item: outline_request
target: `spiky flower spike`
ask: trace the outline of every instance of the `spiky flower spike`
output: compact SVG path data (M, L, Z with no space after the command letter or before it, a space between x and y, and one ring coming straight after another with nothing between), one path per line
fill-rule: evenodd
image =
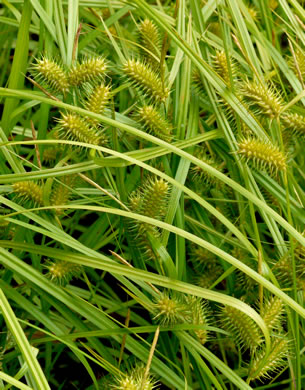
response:
M62 118L58 120L58 124L56 130L56 135L59 139L63 139L76 141L80 142L87 143L94 145L103 145L107 143L107 139L105 135L95 128L91 127L86 119L82 117L75 113L66 113L68 114L61 113Z
M52 90L56 92L62 93L64 96L68 92L69 88L69 84L67 74L63 68L63 67L53 60L49 59L45 57L40 58L42 59L37 60L35 64L32 67L32 72L36 82L43 82Z
M273 297L265 302L262 309L261 313L260 313L266 325L269 329L270 331L276 329L280 330L281 328L284 311L284 308L282 300L277 297L273 296Z
M288 63L292 70L293 70L297 77L299 77L299 71L303 81L305 78L305 55L304 51L300 49L296 49L294 54L295 56L295 60L292 56L288 61ZM297 67L296 65L297 62Z
M170 141L172 137L172 127L169 123L156 108L152 105L146 105L139 108L135 115L135 119L141 123L146 131L151 134L157 137L166 141Z
M51 205L56 206L63 205L67 204L71 196L71 188L74 185L76 177L75 175L69 175L61 178L59 184L58 181L55 185L51 195L50 200ZM56 209L56 214L60 215L62 214L64 210L60 208Z
M269 378L276 374L288 364L287 360L289 355L289 342L285 336L281 335L276 335L278 336L274 337L271 346L271 350L263 367L260 368L260 365L265 355L265 350L263 349L258 352L255 357L250 369L249 378L250 380Z
M254 107L256 113L261 114L268 117L272 119L279 116L283 106L283 103L280 95L276 92L274 88L270 87L266 87L265 85L258 84L252 81L247 81L242 84L241 88L241 92L245 101L249 103L249 105Z
M57 153L58 153L58 149L54 147L49 147L45 149L43 153L43 159L44 163L49 164L53 163L56 159Z
M191 168L191 172L193 176L195 181L202 186L202 185L209 186L212 184L215 185L221 185L221 182L207 171L198 166L194 166ZM215 157L207 153L205 150L201 149L196 153L196 157L217 170L221 172L222 172L224 168L223 167L222 162Z
M299 137L303 139L305 138L305 117L296 113L289 112L285 112L281 115L281 119L283 127L284 132L291 133L297 137Z
M192 316L192 312L189 303L183 294L172 294L167 292L163 292L157 299L154 305L154 319L156 320L164 326L185 323L189 323Z
M256 324L252 319L244 313L235 308L229 306L225 306L222 311L221 316L221 320L224 327L227 331L231 333L235 341L240 348L254 350L261 344L262 340L262 335L259 328Z
M159 69L160 43L160 35L158 29L154 23L150 19L146 19L140 23L139 29L140 43L144 49L141 49L142 55L150 66L154 69Z
M258 170L262 170L266 171L270 174L273 175L280 171L286 171L286 157L284 153L275 145L268 141L264 141L250 137L242 140L237 144L238 148L237 153L251 166Z
M165 86L163 84L158 74L154 71L147 65L138 60L130 59L126 61L123 67L123 71L124 73L132 84L135 87L141 92L149 99L160 102L164 102L169 95L169 89Z
M82 62L72 66L70 70L68 75L70 84L73 86L79 86L87 82L91 82L96 83L100 81L100 80L104 78L107 67L105 59L101 57L94 57L90 58L85 58Z
M208 314L206 302L201 299L193 296L188 296L190 297L186 297L186 300L189 304L191 308L191 317L189 321L191 323L195 325L200 325L207 326L208 324ZM205 344L208 339L208 331L205 329L196 329L198 330L194 330L194 332L202 345Z
M112 385L111 384L111 388L117 390L151 390L156 389L157 383L150 374L144 380L145 371L145 367L143 364L139 364L128 374L122 375L116 379L116 384Z
M44 267L48 269L47 277L48 277L55 283L63 286L70 282L73 278L73 277L77 277L81 272L82 268L82 266L77 264L59 260L53 261L49 260Z
M84 104L85 109L89 111L94 113L101 114L103 113L108 102L110 98L110 87L105 85L102 83L94 88L91 92L88 93L87 99ZM89 118L90 122L94 124L95 126L99 123L97 119Z
M216 53L214 57L214 66L216 71L223 79L228 85L231 85L231 81L230 74L231 72L232 80L233 81L236 79L237 71L235 62L232 61L230 69L228 63L225 51L221 50L223 51L216 51Z
M13 184L13 190L16 195L26 200L32 201L36 205L42 206L43 204L43 187L32 181L24 181L20 182L17 182Z

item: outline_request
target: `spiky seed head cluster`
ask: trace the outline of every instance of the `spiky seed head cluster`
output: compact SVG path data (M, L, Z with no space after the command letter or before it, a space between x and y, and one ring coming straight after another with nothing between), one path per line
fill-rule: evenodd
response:
M289 132L296 136L301 138L304 139L305 137L305 117L296 113L288 112L284 112L281 116L281 120L284 131L285 132Z
M282 300L277 297L273 296L273 297L265 302L263 306L262 310L260 314L269 330L279 329L280 330L281 328L284 311L284 306Z
M260 368L261 363L265 355L265 350L263 349L258 352L255 357L250 369L249 378L252 380L258 379L262 380L267 378L271 378L274 374L278 373L281 369L287 365L287 361L289 354L289 342L286 337L282 335L277 335L279 336L274 337L271 345L271 350L264 365Z
M129 373L123 376L122 374L120 377L115 378L116 382L115 384L111 385L111 388L118 390L151 390L156 389L158 383L154 380L153 376L149 374L145 379L144 378L145 371L145 367L143 364L139 364ZM144 379L144 383L143 384L143 379Z
M78 277L82 270L82 266L74 263L71 263L67 261L56 260L56 261L49 260L44 267L48 269L47 275L51 280L52 281L57 284L63 286L70 282L73 278L74 277Z
M224 328L231 333L235 341L241 349L246 349L255 350L262 342L262 335L257 325L253 320L253 319L237 309L229 306L224 306L221 315L221 321Z
M235 64L232 60L230 64L230 68L229 70L229 65L227 59L226 54L224 50L220 50L222 51L216 51L216 54L215 54L213 63L216 71L223 79L226 83L226 84L231 85L231 81L230 74L231 72L232 80L236 79L236 66Z
M281 97L274 87L258 84L252 81L247 81L242 84L241 88L241 92L245 101L249 103L249 105L254 107L256 114L261 114L272 119L276 118L280 115L283 105Z
M107 67L105 59L102 57L93 57L91 58L87 58L83 59L83 61L72 66L69 72L68 78L71 86L79 86L87 82L96 82L104 78Z
M54 206L63 205L67 204L71 196L71 187L73 187L76 179L76 175L69 175L61 178L59 182L56 183L52 192L50 199L50 203ZM63 209L56 209L56 213L59 215L63 214Z
M110 90L110 86L108 86L102 83L94 88L91 92L88 93L87 99L84 103L84 108L89 111L94 113L101 114L103 113L110 98L111 94ZM89 118L90 122L94 124L94 125L98 125L98 120L93 118Z
M143 187L143 195L141 207L141 213L149 217L157 219L161 219L163 218L167 203L169 191L169 185L164 179L160 178L150 178Z
M266 171L271 175L275 174L279 171L286 171L286 157L284 153L275 145L274 145L269 141L264 141L250 137L241 140L238 144L238 148L237 153L248 163L253 167L258 170L262 170Z
M251 294L256 293L256 285L255 281L243 272L239 270L237 270L236 275L236 287L241 290L245 291L247 294ZM232 256L243 262L245 264L254 270L257 269L257 263L249 254L249 252L241 248L236 247L232 251Z
M221 185L221 184L217 178L205 170L198 166L194 166L191 168L191 172L195 181L199 184L202 185L209 186L213 184L216 185ZM205 150L201 149L200 151L196 153L196 157L205 163L212 167L221 172L223 172L224 166L223 168L222 162L215 157L206 152Z
M169 95L169 89L165 86L163 84L158 74L154 71L146 64L138 60L130 59L126 61L123 67L123 71L133 86L137 88L141 92L149 99L151 99L157 102L165 102L165 101Z
M194 278L194 283L198 286L202 288L209 289L214 282L220 277L223 272L222 268L221 267L216 265L213 270L213 272L206 271L202 271L202 273L197 274Z
M35 76L36 82L42 82L46 83L49 88L54 91L61 93L65 95L69 89L69 83L67 74L63 67L58 63L53 60L49 59L45 57L41 57L43 58L37 60L35 64L32 67L32 71Z
M155 24L149 19L146 19L140 23L139 29L139 33L140 43L143 47L141 51L144 58L150 66L154 69L158 69L159 65L160 47L160 36L159 31Z
M36 205L42 206L43 204L43 187L40 185L32 181L20 181L22 182L17 182L13 184L12 189L13 187L13 192L19 197L23 198L24 200L28 200L33 202Z
M62 117L58 121L57 131L56 134L59 139L63 139L76 141L80 142L87 143L94 145L103 145L107 143L107 139L105 135L95 128L90 126L87 120L75 113L61 113Z
M169 123L163 116L157 108L153 105L144 105L138 109L135 115L135 119L141 123L146 131L151 134L157 137L166 141L170 141L172 137L172 127Z

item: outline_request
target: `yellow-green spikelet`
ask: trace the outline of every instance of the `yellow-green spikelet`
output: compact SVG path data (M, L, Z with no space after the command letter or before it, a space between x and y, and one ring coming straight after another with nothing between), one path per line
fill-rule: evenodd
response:
M95 145L101 145L107 143L107 139L101 132L94 128L89 125L87 120L75 113L66 113L68 114L61 113L62 118L58 120L58 124L57 135L60 139L64 139L76 141L90 144Z
M139 60L130 59L125 62L123 67L123 71L133 85L146 96L146 97L155 101L164 102L169 95L169 91L167 87L163 85L159 75L148 66Z
M83 60L82 62L72 66L69 72L68 76L70 85L74 86L78 86L86 82L96 82L104 78L107 67L105 59L101 57L94 57L88 58Z
M30 200L37 204L41 206L43 205L43 187L32 181L20 181L22 182L17 182L13 184L13 190L16 195L26 200Z
M284 132L290 133L290 132L294 135L301 138L305 138L305 117L299 114L290 112L284 112L281 116L281 120L283 127Z
M277 171L285 171L287 166L285 154L275 145L274 145L269 141L264 141L250 137L242 140L238 143L238 148L237 152L244 160L255 168L259 170L263 170L267 171L271 174L277 173Z
M67 74L61 65L54 61L45 57L40 58L42 59L37 60L36 64L33 65L32 70L35 75L35 81L39 82L42 81L46 83L52 90L65 94L69 91L69 83L68 79Z
M270 86L268 87L264 85L256 83L252 81L247 81L242 84L241 93L245 101L246 101L257 110L254 111L258 114L261 114L268 117L272 119L276 118L280 115L283 105L282 99L275 89Z
M266 378L271 378L271 375L279 372L282 368L288 364L287 360L289 353L289 342L285 336L278 335L273 339L270 352L267 358L263 367L260 367L261 363L265 356L265 349L258 352L251 366L249 377L252 380Z
M141 51L143 56L146 60L149 65L154 69L158 69L159 64L160 48L160 35L158 30L155 24L149 19L145 19L145 20L141 22L139 27L140 43L143 48Z
M85 109L89 111L94 113L101 114L103 113L108 102L110 98L110 87L106 85L102 84L101 84L96 87L93 90L88 96L87 100L84 105ZM98 120L93 118L89 118L90 122L96 125L98 124Z
M225 329L229 331L232 335L236 343L242 348L254 350L261 344L262 340L262 335L256 323L248 316L244 313L237 309L229 306L224 306L222 313L222 323Z
M149 133L163 140L170 141L172 137L172 127L169 123L153 105L145 105L139 108L134 118L139 121L143 125L145 130Z
M64 205L68 202L71 196L71 187L73 187L75 181L75 177L74 175L70 175L68 176L64 176L64 177L60 179L60 182L55 184L54 188L51 195L50 200L51 205L55 206ZM63 213L64 210L60 208L61 209L56 209L56 213L59 215Z

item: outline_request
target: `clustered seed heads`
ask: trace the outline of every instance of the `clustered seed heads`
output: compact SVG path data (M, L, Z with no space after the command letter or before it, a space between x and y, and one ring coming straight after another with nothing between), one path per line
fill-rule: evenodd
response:
M277 297L274 296L269 300L266 301L260 314L269 330L279 329L280 331L284 312L284 308L282 300Z
M272 119L276 118L280 115L283 105L280 95L276 92L274 88L270 87L250 81L247 81L242 84L241 90L244 100L254 107L255 113L263 115Z
M107 143L107 139L105 135L95 128L91 127L86 119L82 117L75 113L66 113L68 114L61 113L62 117L58 120L58 124L56 134L58 138L86 143L94 145L103 145Z
M147 65L138 60L130 59L126 61L123 67L123 71L133 85L148 98L158 102L165 102L165 101L169 95L169 89L165 86L163 84L158 74L154 71Z
M140 23L139 29L140 43L143 46L141 51L143 57L150 66L154 69L158 69L159 64L160 48L160 35L158 30L154 23L150 19L146 19Z
M297 77L299 77L299 73L303 80L304 80L305 76L305 55L304 51L298 48L297 47L294 54L295 58L291 57L288 62L288 64L292 70L293 70Z
M32 181L21 181L23 182L18 182L13 184L13 190L15 194L19 197L23 198L25 200L29 200L40 206L44 205L43 204L43 187Z
M47 276L48 277L55 283L64 286L68 283L74 278L72 277L77 277L81 272L82 268L81 265L76 264L65 261L58 260L54 261L49 260L46 264L45 267L48 271Z
M151 105L144 105L138 109L135 115L135 119L141 123L146 131L151 134L157 137L166 141L170 141L172 137L172 126L168 122L162 115L159 110L157 110L155 106Z
M89 82L95 82L104 78L107 67L105 59L101 57L94 57L90 58L85 58L83 61L72 66L69 72L68 79L69 77L69 82L71 86L78 86L84 83Z
M286 157L284 153L275 145L271 144L271 142L261 140L253 138L242 139L238 144L238 148L237 152L245 161L258 170L263 170L267 172L272 175L280 171L286 171Z
M35 75L35 77L38 82L41 81L46 83L50 89L65 95L69 89L69 83L67 74L61 65L52 60L45 57L40 58L42 59L37 60L35 66L33 64L32 71Z

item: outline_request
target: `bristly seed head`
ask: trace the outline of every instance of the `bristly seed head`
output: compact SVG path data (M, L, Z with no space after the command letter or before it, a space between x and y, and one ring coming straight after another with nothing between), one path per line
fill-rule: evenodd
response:
M160 35L158 30L155 24L149 19L146 19L140 23L139 29L140 43L143 47L141 51L144 58L150 66L154 69L158 70L159 66L160 46Z
M139 61L139 60L130 59L123 65L123 71L133 85L149 99L153 99L154 101L165 102L165 101L169 95L169 91L167 87L164 86L158 74L152 70L149 66Z
M73 277L77 277L81 272L82 268L82 266L77 264L59 260L53 261L49 260L44 267L48 269L47 277L48 277L55 283L63 286L70 282L73 278Z
M32 70L34 77L37 82L41 81L46 83L51 90L61 93L64 95L68 92L69 88L69 84L67 74L61 65L54 61L43 56L40 60L37 60L36 64L33 65Z
M172 127L166 119L162 115L159 110L158 110L152 105L146 105L139 108L135 115L135 119L139 121L143 125L145 130L149 133L159 138L169 142L172 137Z
M108 102L111 96L110 89L110 87L103 84L99 84L101 85L96 86L93 90L88 93L87 99L84 103L84 108L89 111L95 113L99 114L103 114L103 113ZM98 120L93 118L89 118L89 121L95 125L98 125Z
M282 124L284 127L284 132L290 132L297 137L299 137L303 139L305 138L305 117L296 113L289 112L285 112L280 116Z
M274 88L259 84L254 82L248 81L242 84L241 92L245 101L255 108L255 113L264 115L272 119L276 118L280 115L283 105L283 103L280 95L276 92Z
M94 145L103 145L107 143L107 137L98 130L90 126L86 120L77 114L73 113L66 113L68 114L61 113L62 118L58 120L57 132L57 136L61 139L71 140L80 142L87 143Z
M32 181L24 181L20 182L17 182L13 184L13 190L16 195L23 198L25 200L29 200L40 206L43 206L43 187Z
M263 141L258 139L252 138L242 139L238 144L238 148L237 153L248 163L258 170L262 170L266 171L270 174L273 175L280 171L285 171L287 163L285 154L275 145L268 141Z
M72 66L70 70L68 75L69 81L72 86L78 86L84 84L82 83L91 82L96 83L100 81L100 80L104 78L107 67L105 59L101 57L94 57L88 58L83 60L82 62Z

